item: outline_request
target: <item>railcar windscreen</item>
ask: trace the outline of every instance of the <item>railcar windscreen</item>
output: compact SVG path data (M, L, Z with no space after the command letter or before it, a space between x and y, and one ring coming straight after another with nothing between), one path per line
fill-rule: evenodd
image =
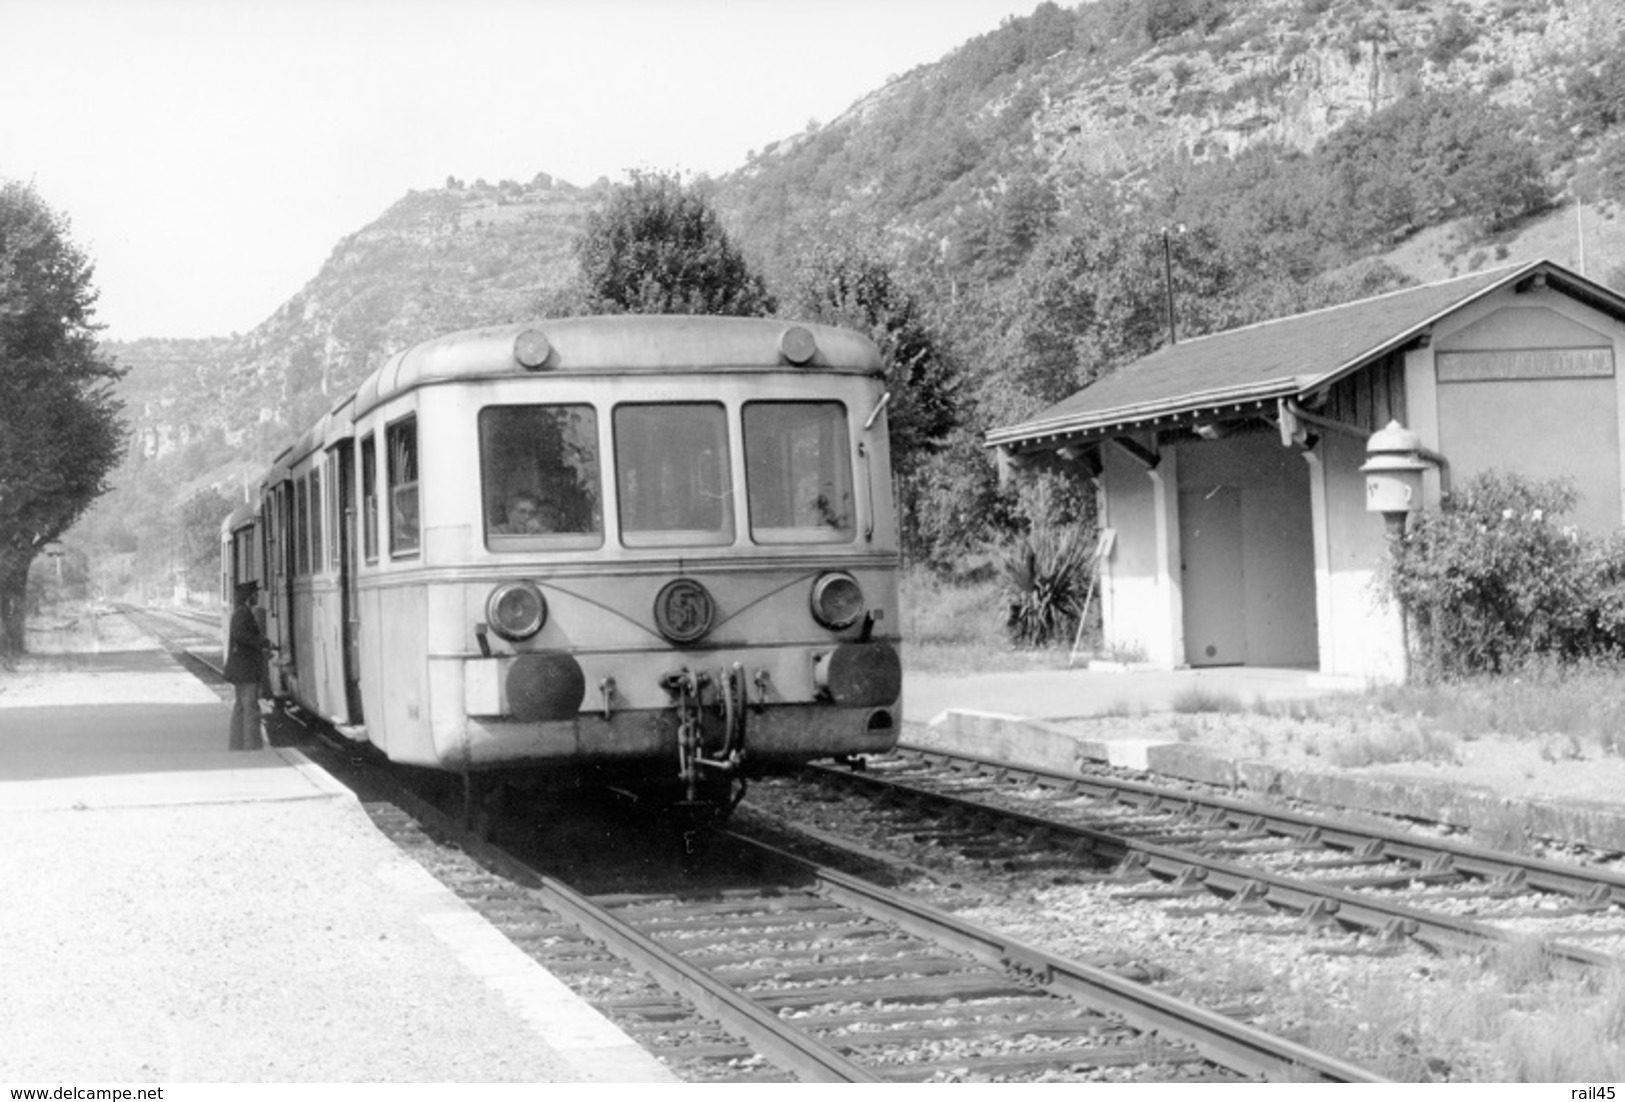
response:
M839 402L757 401L744 405L743 422L750 532L756 543L847 543L856 539L851 461L846 408Z
M639 403L618 405L614 411L616 482L622 542L629 547L731 545L735 539L726 411L720 403Z
M494 550L567 549L599 547L602 542L602 496L596 412L590 404L563 405L510 405L485 407L480 413L482 491L488 547Z

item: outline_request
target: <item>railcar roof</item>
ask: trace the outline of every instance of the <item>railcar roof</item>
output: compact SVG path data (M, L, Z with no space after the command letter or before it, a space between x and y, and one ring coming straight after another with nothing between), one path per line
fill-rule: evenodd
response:
M884 367L877 347L863 335L836 327L778 319L667 315L615 315L539 320L464 331L428 340L397 354L360 384L353 413L359 417L392 397L429 383L468 379L567 373L811 370L868 375L879 375ZM791 361L786 350L805 349L795 331L811 337L810 351L803 362ZM521 362L518 344L524 336L527 357L540 360L529 367Z
M221 524L221 530L222 538L229 537L232 532L252 522L259 515L259 506L257 502L237 505L226 517Z

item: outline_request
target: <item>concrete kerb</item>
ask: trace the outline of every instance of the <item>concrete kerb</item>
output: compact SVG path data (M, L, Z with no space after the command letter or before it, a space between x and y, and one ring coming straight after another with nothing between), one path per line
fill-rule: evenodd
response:
M1507 798L1486 790L1417 780L1394 780L1285 769L1260 761L1228 758L1185 743L1142 739L1104 740L1082 738L1057 724L1005 714L952 709L936 717L926 728L911 727L903 745L962 754L1062 773L1076 772L1084 763L1100 763L1169 778L1218 786L1232 790L1316 803L1350 810L1420 819L1470 830L1488 844L1511 845L1538 838L1625 852L1625 808L1582 801L1556 802Z

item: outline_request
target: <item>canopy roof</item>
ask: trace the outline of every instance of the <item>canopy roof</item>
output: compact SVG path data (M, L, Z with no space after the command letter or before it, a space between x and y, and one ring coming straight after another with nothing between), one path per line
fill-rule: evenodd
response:
M1159 421L1255 408L1282 398L1303 399L1426 334L1439 319L1510 284L1522 288L1541 282L1625 321L1625 298L1547 260L1485 271L1172 344L1127 365L1023 423L988 432L986 444L1018 453L1069 441L1105 437L1154 426Z

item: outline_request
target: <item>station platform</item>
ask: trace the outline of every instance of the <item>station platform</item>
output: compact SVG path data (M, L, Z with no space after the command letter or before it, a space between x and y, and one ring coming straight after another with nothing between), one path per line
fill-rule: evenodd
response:
M665 1067L510 942L377 832L354 796L292 749L227 752L228 703L157 650L131 650L33 662L0 681L0 919L6 995L0 1001L0 1080L10 1083L567 1082L675 1081Z
M905 723L930 724L949 711L972 710L1039 720L1056 721L1116 713L1172 710L1180 695L1195 690L1231 696L1247 706L1259 701L1276 703L1364 689L1366 682L1297 668L1223 667L1188 669L1137 668L1106 668L1098 667L942 675L911 672L907 674L904 698Z
M1467 830L1486 845L1522 848L1541 840L1625 854L1625 757L1562 739L1464 737L1446 759L1337 762L1329 751L1308 757L1309 736L1295 730L1292 720L1263 718L1285 703L1363 691L1365 682L1302 669L1227 667L1199 669L1048 669L949 676L911 673L905 678L903 747L955 753L1061 773L1098 764L1232 790L1236 795L1294 799L1345 811L1422 820ZM1226 701L1243 713L1244 739L1225 741L1193 719L1187 737L1155 717L1189 707L1191 695ZM1366 737L1343 712L1350 743ZM1377 719L1378 726L1398 726L1396 719Z

